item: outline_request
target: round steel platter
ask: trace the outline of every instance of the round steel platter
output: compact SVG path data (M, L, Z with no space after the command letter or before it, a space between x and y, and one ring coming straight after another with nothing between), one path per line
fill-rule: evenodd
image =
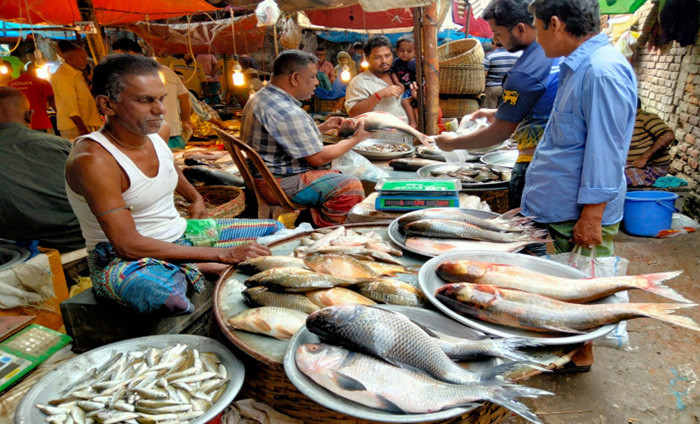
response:
M511 253L499 253L463 250L444 254L429 260L420 270L418 278L420 286L431 303L444 313L457 321L470 327L486 333L502 337L524 337L545 345L561 345L579 343L603 336L615 328L616 324L609 324L583 334L568 334L540 333L491 323L462 315L449 308L435 297L435 291L448 282L441 279L436 273L437 266L445 261L462 260L471 260L516 266L550 275L569 278L586 278L585 274L571 267L542 258L526 255ZM615 296L609 296L593 303L620 303Z
M413 154L415 150L414 147L404 143L389 140L369 139L361 142L352 148L354 151L370 160L387 160L401 157ZM398 144L406 146L407 150L399 152L380 152L365 150L362 147L367 147L381 145L387 145L390 144Z
M479 159L482 163L492 165L509 168L513 168L520 153L516 150L501 150L499 151L491 152L484 155Z
M231 329L227 323L228 318L238 313L249 309L242 296L241 292L246 288L243 283L250 276L237 271L232 268L217 281L213 302L213 308L216 319L222 331L230 341L242 350L258 360L270 365L281 364L289 342L288 340L279 340L268 336ZM313 231L309 231L269 244L273 255L289 255L299 244L299 240L309 236ZM359 232L375 231L388 241L387 224L349 224L344 227ZM405 255L398 259L406 266L422 265L424 261L417 257ZM417 287L417 274L397 274L397 278Z
M309 343L320 343L319 337L309 331L306 327L302 327L290 340L289 348L284 358L284 363L285 374L298 390L316 402L327 408L352 416L363 419L373 421L395 423L405 423L428 422L448 419L465 413L476 407L452 408L432 413L418 414L396 414L368 407L334 394L318 384L298 369L295 360L295 353L299 346ZM402 313L419 324L452 336L473 339L481 334L459 324L437 312L423 309L390 305L381 305L380 307ZM461 364L465 367L476 372L488 370L500 362L494 358L483 361L477 361Z
M65 391L85 376L89 372L103 364L117 353L146 349L151 347L160 348L172 347L179 343L203 352L214 352L221 360L231 381L223 394L209 410L187 424L204 424L210 422L233 401L243 384L245 369L243 363L235 357L229 349L216 340L203 336L184 334L167 334L135 338L110 344L89 351L71 359L60 365L46 374L33 385L21 400L15 412L15 424L33 424L45 422L46 416L34 406L38 403L46 404L51 400L63 396Z
M471 167L477 169L482 169L491 166L481 163L466 163L462 165L444 164L427 165L417 170L417 174L421 177L433 178L438 176L431 174L434 172L450 172L462 167ZM497 181L478 183L469 183L462 181L462 191L470 191L475 189L488 190L507 188L509 185L509 181ZM511 171L507 168L495 167L496 168L500 168L504 171ZM439 177L450 177L447 175L442 175ZM459 177L451 177L455 179Z
M435 255L424 253L422 251L410 248L405 245L406 238L399 230L399 224L398 222L401 216L390 223L388 229L388 235L391 240L405 250L426 257L434 257ZM493 218L499 216L499 215L493 212L475 209L471 209L461 208L460 210L468 213L478 218L485 219ZM443 208L432 208L424 210L428 211L439 211Z

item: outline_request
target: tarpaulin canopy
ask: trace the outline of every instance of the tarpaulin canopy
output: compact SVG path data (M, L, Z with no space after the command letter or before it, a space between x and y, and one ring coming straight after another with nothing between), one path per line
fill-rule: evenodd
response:
M312 24L325 27L343 28L350 29L365 29L370 30L388 28L413 27L413 16L410 8L397 9L393 9L381 12L373 12L367 13L358 5L348 7L325 10L310 10L305 13Z
M74 31L69 28L62 29L64 28L54 26L50 27L43 25L32 25L20 24L2 21L0 24L0 37L5 38L17 38L19 37L26 38L34 32L53 39L69 39L74 40L76 36Z
M234 53L232 39L232 30L230 20L211 21L188 24L150 24L142 22L125 26L125 28L131 30L152 46L156 54L163 52L178 54L188 53L190 45L194 53L208 53L229 54ZM257 22L256 16L252 14L236 18L234 25L236 54L250 53L259 50L262 46L265 30L256 26Z
M599 0L600 9L600 13L604 15L619 14L628 14L633 13L643 5L647 0Z
M93 0L93 6L98 24L109 25L177 17L200 11L213 11L218 9L204 0ZM83 20L75 0L5 0L0 2L0 20L24 23L58 25L70 25Z

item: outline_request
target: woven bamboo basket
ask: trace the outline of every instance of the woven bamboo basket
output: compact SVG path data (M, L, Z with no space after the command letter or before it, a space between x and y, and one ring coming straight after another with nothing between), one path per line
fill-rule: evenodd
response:
M307 424L375 424L375 422L352 417L326 408L313 401L300 392L296 388L288 379L281 364L271 365L260 362L256 362L246 367L246 380L237 398L253 398L270 406L279 412L283 413L300 420ZM497 424L502 422L510 412L506 408L488 402L483 405L460 416L440 421L432 421L428 423L454 424L458 423L481 424Z
M482 93L485 88L485 72L482 64L465 64L447 65L439 64L439 93L445 94L472 95Z
M439 46L437 50L438 62L440 67L447 65L472 64L483 64L484 58L484 51L479 41L472 38L453 41Z
M508 188L498 190L478 191L468 192L468 194L478 196L489 205L492 211L501 214L507 212L509 209L508 200L508 196L509 192Z
M217 185L213 186L197 186L195 187L202 196L205 202L210 218L217 219L227 219L234 218L241 214L245 208L245 194L240 188L232 186ZM187 204L182 197L176 194L175 204L181 215L187 215Z
M456 118L460 119L466 115L474 112L479 109L479 104L477 100L472 98L449 98L447 99L439 99L439 106L441 109L443 118Z

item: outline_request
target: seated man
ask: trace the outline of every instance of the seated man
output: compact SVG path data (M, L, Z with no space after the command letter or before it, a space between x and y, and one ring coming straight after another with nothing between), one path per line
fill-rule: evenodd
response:
M657 179L667 175L670 165L669 146L675 139L674 133L656 114L642 110L641 103L638 98L634 130L627 158L625 169L626 182L628 186L652 186Z
M364 192L359 179L330 170L329 162L345 153L369 136L362 122L358 122L354 135L336 144L323 146L321 133L328 133L341 127L343 119L339 117L332 117L318 127L307 113L300 106L302 101L311 97L318 82L316 76L316 56L297 50L287 50L279 55L273 64L273 74L270 82L247 103L243 111L241 129L242 139L257 151L272 173L278 180L281 187L293 202L313 207L311 213L315 226L330 226L344 223L349 210L364 199ZM259 179L256 183L268 202L274 203L274 197L263 180Z
M253 243L228 247L277 230L282 224L268 220L217 220L220 236L210 240L214 247L194 247L194 236L187 221L180 216L175 208L173 196L175 190L190 202L190 217L205 218L206 211L203 199L174 164L172 153L158 132L162 127L165 110L163 102L167 92L159 76L160 66L154 60L138 55L118 54L108 56L95 68L92 87L98 106L107 120L101 129L76 140L66 166L66 177L68 198L79 220L87 245L91 278L97 294L117 301L141 312L149 312L161 309L172 312L191 312L193 308L185 295L188 282L199 292L203 289L203 272L220 273L227 265L270 253L268 247Z
M0 178L3 182L0 186L0 238L18 241L38 240L40 246L54 248L62 252L72 251L85 246L78 220L72 210L66 195L64 172L65 164L72 146L68 140L29 128L32 115L28 99L17 89L10 87L0 87Z
M351 118L372 111L380 111L390 113L409 123L409 118L400 101L404 93L404 86L394 85L391 74L391 69L394 57L391 48L391 43L387 37L379 35L370 38L364 48L365 55L369 63L369 68L352 79L348 85L346 92L345 108ZM403 133L397 132L380 131L373 137L408 142L412 139Z

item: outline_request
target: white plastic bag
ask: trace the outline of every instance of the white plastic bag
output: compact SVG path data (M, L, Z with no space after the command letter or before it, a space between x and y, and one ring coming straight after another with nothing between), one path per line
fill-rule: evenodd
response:
M590 257L581 254L581 249L578 245L572 252L547 256L550 260L570 266L577 269L590 277L605 277L626 275L627 268L629 260L617 256L600 258L596 258L594 248ZM629 343L629 337L626 328L626 321L621 321L614 330L604 336L594 339L593 344L597 346L602 346L624 350L631 350ZM614 294L619 302L629 303L629 296L627 291L622 291Z
M333 160L332 164L332 168L339 171L344 174L353 176L359 179L373 182L377 182L382 178L388 178L389 176L388 172L379 168L363 156L351 150L343 155Z
M286 15L282 20L282 28L280 36L280 43L284 48L291 49L298 49L301 39L302 34L300 28L292 17Z
M255 10L255 14L258 21L257 26L267 26L276 24L281 12L278 6L274 0L265 0L258 4Z

